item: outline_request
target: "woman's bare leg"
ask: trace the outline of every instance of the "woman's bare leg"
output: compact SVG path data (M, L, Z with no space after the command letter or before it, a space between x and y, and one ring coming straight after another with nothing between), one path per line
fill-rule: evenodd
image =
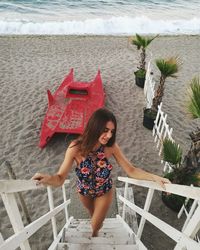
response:
M99 230L102 226L108 210L112 201L113 194L113 190L112 188L109 192L99 197L96 197L94 200L94 210L91 221L92 228L93 230L92 237L94 237L98 236L98 232Z
M79 193L79 197L84 206L89 212L90 216L92 217L94 210L94 199L88 196L84 196L80 194Z

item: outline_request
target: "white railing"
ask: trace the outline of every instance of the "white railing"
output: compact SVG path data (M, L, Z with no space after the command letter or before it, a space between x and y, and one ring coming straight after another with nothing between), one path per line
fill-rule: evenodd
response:
M153 100L155 93L155 89L154 91L155 85L155 80L154 82L153 77L151 65L151 59L148 63L145 79L144 90L144 94L146 102L146 108L151 108L152 106Z
M177 216L179 218L181 217L183 213L185 214L186 218L186 219L182 228L182 232L185 229L196 209L199 204L200 207L200 201L196 200L192 201L192 206L191 204L189 208L188 209L188 204L191 200L187 197ZM200 238L199 233L195 235L195 237L196 241L200 242Z
M28 239L37 231L51 219L54 240L54 244L48 249L52 250L57 248L55 243L59 241L62 235L62 231L57 235L57 229L55 216L64 209L66 222L67 224L71 220L68 216L67 208L70 202L70 199L66 200L66 194L64 185L69 183L68 179L63 185L62 188L63 194L63 198L64 202L56 207L54 207L54 204L52 192L52 189L49 185L47 188L50 211L36 220L24 227L22 219L15 196L16 193L19 192L37 189L45 187L41 185L37 186L35 181L31 180L0 180L0 193L5 207L15 234L3 241L3 237L0 237L0 250L10 250L15 249L19 247L23 250L31 250Z
M159 156L160 156L163 146L163 141L166 137L171 140L174 141L174 140L172 137L172 133L173 129L171 128L169 128L169 126L167 123L167 114L165 114L162 110L162 102L158 107L158 113L156 119L154 123L155 123L153 130L154 141L156 144L157 149L158 147L159 152ZM196 208L198 201L196 200L195 199L191 207L188 212L187 206L187 202L190 200L187 196L187 198L185 202L180 210L178 214L178 218L180 218L183 213L185 214L187 218L184 225L183 226L182 230L184 230L193 213ZM163 172L170 172L172 169L169 163L167 162L163 162L163 160L160 162L164 164ZM198 237L197 235L197 240L200 241Z
M162 110L162 101L159 106L158 104L158 110L156 118L154 122L153 132L154 140L154 141L159 152L159 156L161 155L163 147L163 142L165 138L167 138L173 141L174 141L172 137L173 128L170 128L167 122L167 114L165 114ZM169 172L171 171L171 167L169 163L167 162L163 162L161 159L161 163L164 163L164 167L163 171L165 172Z
M119 195L119 199L125 204L123 210L127 206L132 209L141 216L139 227L137 232L136 237L140 239L144 228L145 222L147 220L163 232L177 243L174 249L179 250L187 249L188 250L200 250L200 244L194 240L195 235L196 235L200 228L200 188L182 185L172 184L165 184L166 189L161 188L157 183L149 181L143 181L125 177L118 177L118 181L119 180L125 183L125 193L127 192L126 188L128 188L128 184L132 184L143 187L148 188L148 192L145 204L143 209L134 204L129 201L123 196ZM165 222L148 212L149 210L154 192L154 190L163 191L186 197L197 200L198 202L197 206L186 225L181 232ZM121 212L124 214L125 212Z

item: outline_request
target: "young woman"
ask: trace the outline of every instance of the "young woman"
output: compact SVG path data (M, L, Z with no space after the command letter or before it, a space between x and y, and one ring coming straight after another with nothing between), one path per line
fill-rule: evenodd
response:
M110 164L108 159L112 156L116 159L117 163L122 167L129 177L139 179L155 181L163 187L165 183L169 183L168 179L149 173L134 166L126 159L119 147L115 141L116 137L117 122L115 116L109 111L105 109L98 109L90 118L82 136L81 136L70 144L66 152L64 160L56 174L51 176L46 174L36 173L33 177L33 179L38 181L38 183L55 186L59 186L63 184L71 169L74 161L76 162L76 166L75 170L78 178L77 184L77 188L81 202L88 210L91 217L92 235L94 237L98 235L98 232L102 225L109 207L111 203L113 194L112 181L110 174L113 166Z

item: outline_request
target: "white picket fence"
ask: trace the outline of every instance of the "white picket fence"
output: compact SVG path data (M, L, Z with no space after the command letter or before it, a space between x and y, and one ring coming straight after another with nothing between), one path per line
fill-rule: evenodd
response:
M164 113L164 111L162 111L162 101L159 106L158 104L158 110L156 118L154 122L153 132L154 140L155 144L156 142L156 147L158 150L158 155L160 156L162 152L163 146L163 142L165 138L169 139L173 141L175 140L172 137L173 128L170 128L167 122L167 114ZM164 172L169 172L172 170L170 164L167 162L163 162L165 161L161 160L161 163L164 164L164 168L163 169Z
M56 220L55 216L63 210L64 210L66 223L70 222L71 218L68 218L68 210L67 208L70 203L70 199L67 200L66 197L65 185L70 183L67 179L62 187L63 199L63 203L54 208L54 203L52 189L49 185L47 189L49 205L50 210L44 215L39 218L28 225L24 227L22 219L18 206L15 195L18 192L26 191L45 187L41 186L37 186L35 181L27 180L29 181L23 180L0 180L0 193L12 226L15 234L4 241L2 235L0 235L0 250L6 250L15 249L19 247L23 250L31 250L31 248L28 239L37 231L51 219L54 242L54 244L48 249L55 250L57 244L60 240L62 236L62 229L58 235L57 231Z
M172 140L173 141L172 137L172 133L173 129L168 127L170 126L167 123L167 114L165 114L162 110L162 102L158 107L158 111L153 130L154 141L156 144L157 149L159 150L159 157L161 154L163 145L163 141L166 137ZM151 108L153 103L153 99L155 95L155 82L153 78L151 60L148 63L144 88L144 93L146 104L146 108ZM169 163L167 162L163 162L161 159L161 163L165 165L163 170L164 172L168 171L167 172L171 171L171 168Z
M141 216L139 227L137 232L136 237L140 239L141 237L146 220L147 220L172 239L176 242L175 250L200 250L200 243L196 242L195 237L200 228L200 188L196 187L187 186L174 184L165 184L166 189L164 190L157 184L155 182L147 181L136 180L131 178L123 177L118 177L118 180L125 183L125 188L124 193L127 194L128 184L131 184L148 188L148 191L145 203L144 208L141 208L134 203L129 201L124 194L123 198L120 194L119 199L124 203L123 209L124 209L122 213L125 214L126 206L133 210ZM191 216L187 218L187 222L181 232L173 227L150 213L149 214L149 209L152 201L153 195L155 190L161 191L165 191L167 192L197 200L196 207L191 214Z

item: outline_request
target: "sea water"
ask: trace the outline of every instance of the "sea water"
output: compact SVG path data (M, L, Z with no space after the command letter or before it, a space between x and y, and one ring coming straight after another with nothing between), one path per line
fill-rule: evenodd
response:
M72 34L81 35L85 34L106 35L132 35L136 33L143 34L200 34L200 0L112 0L26 0L7 0L9 1L0 0L0 35L9 34Z

